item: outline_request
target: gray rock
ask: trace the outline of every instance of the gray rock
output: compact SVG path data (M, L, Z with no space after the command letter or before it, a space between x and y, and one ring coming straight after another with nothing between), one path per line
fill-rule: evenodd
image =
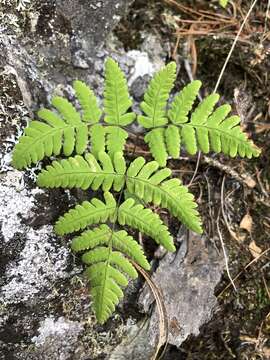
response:
M56 0L56 12L61 15L69 22L73 32L77 33L80 37L89 42L92 52L91 56L93 56L93 52L95 52L97 47L101 47L103 44L106 37L113 29L127 9L134 0L99 0L95 1L81 0Z
M211 319L216 303L216 299L214 295L214 290L221 277L224 267L224 263L222 257L216 253L212 246L207 246L204 238L194 233L190 232L187 255L183 257L181 247L177 254L168 254L161 260L158 268L151 278L162 292L164 304L167 312L169 336L168 337L168 343L179 347L186 338L190 335L198 335L200 327ZM135 328L132 329L127 337L115 350L109 360L118 359L124 359L124 354L126 354L125 360L142 359L150 359L153 355L158 342L159 332L159 316L157 308L155 307L148 322L141 328L137 329L137 334L135 338L133 334ZM149 311L150 306L154 300L152 293L146 285L139 300L145 312ZM185 241L183 241L183 246L186 246Z
M69 359L72 354L73 350L77 343L79 334L83 331L83 326L80 322L72 321L68 320L62 317L58 318L57 320L52 317L48 317L43 321L40 324L38 331L39 335L32 338L32 342L36 345L36 357L45 360L49 360L58 356L57 359L61 360L65 360Z

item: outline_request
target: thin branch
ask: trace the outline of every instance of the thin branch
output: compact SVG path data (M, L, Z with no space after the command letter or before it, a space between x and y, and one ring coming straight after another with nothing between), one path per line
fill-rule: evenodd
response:
M168 318L165 305L164 298L161 291L157 285L154 282L145 270L135 262L130 259L131 262L142 275L145 279L153 294L156 301L158 311L159 315L159 339L158 344L157 344L155 353L152 357L151 360L155 360L161 358L166 348L166 346L168 342ZM162 353L159 357L158 355L159 353L161 348L165 343L165 347Z
M265 256L270 250L270 248L268 248L257 257L255 258L246 265L243 270L238 273L233 279L233 282L235 282L243 273L244 272L254 263L258 261L261 257ZM231 284L230 282L218 295L217 298L219 298L225 293L228 288L230 288Z
M235 38L231 48L225 61L219 76L214 90L214 93L216 93L223 75L233 52L237 42L244 27L253 9L257 2L257 0L254 0L254 1L249 9L248 13L247 13L239 30Z
M229 265L228 257L226 251L225 246L222 235L220 230L219 223L219 217L218 215L217 224L217 230L218 234L221 244L224 256L226 269L228 277L235 291L237 292L237 290L233 280L230 273L229 267L228 263Z

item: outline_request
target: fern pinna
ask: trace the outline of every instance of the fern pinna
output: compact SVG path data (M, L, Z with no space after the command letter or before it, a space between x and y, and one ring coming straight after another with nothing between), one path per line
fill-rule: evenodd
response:
M171 170L165 166L168 156L178 158L182 144L188 153L195 154L199 149L204 152L212 150L234 156L259 156L259 151L240 129L238 116L227 117L231 109L227 104L214 109L218 99L218 94L209 95L191 112L201 84L198 80L190 83L176 96L168 107L167 103L176 75L176 63L171 63L157 73L151 81L141 104L142 114L138 116L138 123L146 129L145 139L155 160L147 162L141 156L132 161L124 156L125 143L128 136L128 125L135 121L136 116L130 109L132 105L124 75L115 61L110 58L105 63L105 83L103 109L101 109L93 92L84 82L74 81L73 88L80 107L78 110L71 102L59 96L52 98L52 104L55 110L43 109L38 112L39 120L31 121L16 146L13 155L13 165L20 170L47 157L64 156L68 158L55 160L38 174L38 186L50 188L79 188L85 190L91 189L103 193L102 199L95 197L71 209L58 220L55 226L56 234L63 235L80 231L81 233L72 240L71 247L74 251L82 254L82 260L86 265L85 273L90 282L94 309L99 322L104 323L112 313L123 295L123 289L128 283L128 277L136 279L137 275L133 262L148 270L150 266L141 247L131 235L118 227L123 226L135 229L150 237L169 251L175 251L173 239L167 227L157 213L145 207L149 203L166 209L188 228L198 233L202 232L201 222L193 196L178 178L171 178ZM142 200L145 206L135 200Z

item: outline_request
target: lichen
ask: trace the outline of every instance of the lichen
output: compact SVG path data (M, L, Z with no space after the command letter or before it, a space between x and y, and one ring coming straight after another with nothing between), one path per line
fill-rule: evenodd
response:
M40 323L40 325L38 329L39 335L32 338L32 341L35 345L37 349L37 353L43 354L43 359L55 359L64 360L69 359L71 354L74 350L74 347L77 342L78 336L83 330L83 325L76 321L71 321L62 317L56 319L53 317L48 317Z
M57 279L62 279L67 277L67 274L65 270L67 263L68 251L64 248L50 242L53 238L51 226L45 226L38 230L29 229L25 235L26 239L26 243L18 261L16 260L8 265L6 272L6 285L2 286L0 299L5 303L13 303L24 302L28 300L45 288L50 288Z
M13 238L16 233L24 233L28 230L22 223L22 218L26 218L31 214L31 210L34 205L34 199L33 195L41 190L35 190L31 193L24 187L23 174L18 171L10 171L4 176L2 176L0 186L0 216L1 230L3 238L7 242Z

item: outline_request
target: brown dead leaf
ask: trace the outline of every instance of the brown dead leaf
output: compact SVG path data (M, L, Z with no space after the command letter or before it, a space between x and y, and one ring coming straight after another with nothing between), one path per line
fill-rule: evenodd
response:
M257 183L256 182L250 175L242 174L243 179L245 183L249 188L253 188L255 187Z
M252 240L249 245L249 249L252 255L255 259L259 257L259 256L262 252L262 249L256 245L255 241L253 240Z
M242 219L240 223L240 228L245 230L249 232L250 233L251 233L253 221L251 216L248 214L246 214Z
M265 359L269 359L270 357L270 348L268 347L264 347L262 350L263 354L265 357Z

